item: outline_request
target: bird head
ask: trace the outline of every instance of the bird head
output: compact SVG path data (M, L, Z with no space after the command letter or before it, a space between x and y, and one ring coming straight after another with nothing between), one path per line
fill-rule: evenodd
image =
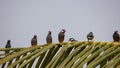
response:
M74 41L75 39L74 38L70 38L69 41Z
M90 34L93 34L93 32L90 32Z
M37 38L37 35L34 35L34 38Z
M118 31L116 29L115 33L118 34Z
M63 28L61 32L65 33L67 31L64 29Z
M51 34L51 31L48 31L48 34Z
M8 40L7 43L10 43L11 41L12 40Z

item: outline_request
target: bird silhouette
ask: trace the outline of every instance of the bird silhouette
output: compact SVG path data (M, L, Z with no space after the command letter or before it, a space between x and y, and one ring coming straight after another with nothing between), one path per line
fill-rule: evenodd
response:
M90 34L89 32L87 36L88 42L93 41L94 36L92 31L91 33L90 31Z
M78 41L73 38L70 38L69 41L72 42L76 42Z
M8 40L6 44L5 48L11 48L11 40ZM5 51L5 53L9 53L9 51Z
M64 40L66 30L64 29L63 29L59 32L58 36L58 40L61 44Z
M36 46L37 44L37 35L34 35L34 36L31 41L31 46Z
M119 42L120 41L120 37L118 31L115 31L113 34L113 38L114 42Z
M47 44L51 44L52 42L52 38L51 31L48 31L48 36L47 34L46 40Z

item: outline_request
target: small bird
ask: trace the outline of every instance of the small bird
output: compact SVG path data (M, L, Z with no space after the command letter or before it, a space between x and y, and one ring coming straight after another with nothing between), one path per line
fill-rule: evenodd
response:
M48 36L47 34L46 40L47 44L51 44L52 42L52 38L51 31L48 31Z
M89 32L87 36L88 42L92 41L94 37L93 32L90 32L90 34Z
M120 41L120 37L118 31L115 31L113 34L113 38L114 42L119 42Z
M62 29L58 35L58 40L61 44L64 40L66 30L64 29Z
M69 41L72 42L76 42L78 41L73 38L70 38Z
M33 35L35 36L31 39L31 44L32 46L36 46L37 44L37 35Z
M11 48L11 40L8 40L6 44L5 48ZM9 51L5 51L5 53L9 53Z

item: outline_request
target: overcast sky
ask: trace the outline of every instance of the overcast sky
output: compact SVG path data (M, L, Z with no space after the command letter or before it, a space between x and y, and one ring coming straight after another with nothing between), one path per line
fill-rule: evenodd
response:
M93 32L95 37L94 40L97 41L112 41L112 35L115 30L118 30L120 34L120 0L58 0L60 1L56 0L0 0L0 47L5 47L5 45L8 39L10 39L12 42L12 47L29 47L30 45L31 39L35 33L38 37L38 44L45 44L46 42L46 37L49 30L53 31L52 32L53 40L54 43L58 42L58 34L63 28L67 30L66 31L65 41L69 41L68 40L71 36L80 41L84 41L87 40L86 37L87 33L91 31Z

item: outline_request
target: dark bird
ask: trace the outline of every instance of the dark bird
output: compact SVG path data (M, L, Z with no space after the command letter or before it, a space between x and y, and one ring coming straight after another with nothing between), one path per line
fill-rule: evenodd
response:
M115 31L113 34L113 38L114 42L119 42L120 41L120 37L118 31Z
M51 44L52 42L52 38L51 31L48 31L48 36L47 34L46 40L47 44Z
M72 42L76 42L78 41L73 38L70 38L69 41Z
M92 41L94 37L93 32L90 32L90 34L89 32L87 36L88 42Z
M11 40L8 40L6 44L5 48L11 48ZM9 51L5 51L5 53L9 53Z
M31 41L31 45L34 46L38 45L37 44L37 35L34 35L34 36Z
M66 30L64 29L62 29L58 35L58 40L60 43L64 41L65 34Z

